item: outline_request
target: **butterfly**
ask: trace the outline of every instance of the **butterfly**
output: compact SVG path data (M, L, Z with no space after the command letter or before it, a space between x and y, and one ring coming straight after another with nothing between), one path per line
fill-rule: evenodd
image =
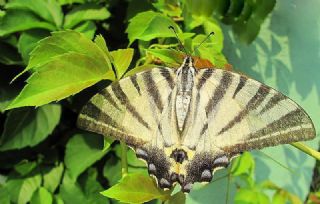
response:
M232 158L244 151L312 139L316 136L314 126L309 116L298 104L279 92L257 81L227 70L212 68L195 69L193 57L187 55L179 68L158 67L129 76L111 84L93 97L83 108L78 119L78 126L83 129L113 137L124 142L135 150L137 157L146 161L149 174L155 177L159 188L167 189L179 183L183 192L190 192L193 182L211 182L215 170L228 166Z

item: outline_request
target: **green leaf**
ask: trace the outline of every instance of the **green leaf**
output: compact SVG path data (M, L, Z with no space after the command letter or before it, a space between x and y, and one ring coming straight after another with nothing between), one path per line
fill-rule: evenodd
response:
M147 54L150 54L154 56L155 57L159 58L162 62L167 63L181 64L185 55L183 52L172 49L148 49L146 50Z
M146 165L145 161L138 159L135 152L130 148L129 148L127 153L128 163L130 166L135 167L144 167L145 169Z
M15 203L22 204L26 204L31 198L33 194L40 186L41 182L41 178L40 174L33 174L35 175L31 175L28 177L16 178L8 179L4 187L6 188L9 193L10 197L10 200Z
M37 163L35 162L29 162L25 160L23 160L23 161L16 165L15 166L14 168L16 172L17 172L22 176L24 176L28 174L37 167Z
M97 35L94 40L95 44L104 52L106 57L111 61L112 61L112 58L108 48L105 40L101 34L99 35Z
M30 202L30 204L52 204L53 200L53 198L51 194L46 188L42 187L41 187L36 191L34 192Z
M287 195L282 191L277 191L273 196L273 198L272 203L275 204L281 204L286 203L287 199Z
M64 202L60 194L56 195L54 195L53 202L55 204L64 204Z
M230 4L228 9L227 12L225 12L221 11L224 13L223 17L220 17L222 22L226 24L232 24L234 23L243 17L247 15L246 13L248 13L252 10L247 8L249 7L246 5L250 4L251 1L239 0L241 1L230 1ZM228 4L226 3L224 2L224 4ZM247 19L246 17L245 19Z
M216 50L218 49L217 42L207 40L206 42L202 43L202 45L198 48L196 49L195 53L203 59L206 59L210 61L215 67L219 67L222 68L227 64L227 60L226 59L221 52L221 50ZM197 35L192 41L192 42L194 46L198 46L207 36L203 35Z
M115 140L109 137L104 137L103 150L101 151L105 151L109 149L111 145L114 141Z
M69 4L70 5L74 3L84 3L87 1L85 0L56 0L58 1L60 5L65 5Z
M238 204L270 204L270 200L269 200L268 196L261 192L259 192L254 189L250 189L242 188L241 190L240 188L235 197L234 202Z
M68 29L72 28L78 24L83 21L92 20L104 20L110 17L110 14L108 10L103 6L101 6L97 4L91 3L86 3L88 4L83 4L73 8L65 17L64 28Z
M92 168L90 168L83 177L80 178L79 181L82 184L84 192L87 198L87 203L94 204L94 203L99 204L107 204L109 203L109 199L108 199L100 194L100 193L103 189L99 182L97 180L98 173L96 169Z
M207 35L212 32L214 32L214 35L210 37L210 41L209 39L208 41L213 43L213 47L216 52L222 52L223 47L223 43L224 39L223 33L221 28L217 21L216 21L213 19L206 19L203 24L204 29L206 34Z
M244 174L252 175L254 170L254 167L255 163L253 158L249 152L245 152L239 157L238 157L233 161L231 169L231 172L233 176L238 176Z
M16 32L28 30L30 29L41 28L51 31L53 31L57 28L51 24L47 22L42 21L36 16L32 13L28 11L20 10L8 10L3 18L0 19L0 28L1 26L0 32L0 36L2 36L10 34ZM16 23L18 22L24 22L22 23Z
M144 161L137 158L136 155L135 151L130 148L128 148L127 155L128 165L129 165L133 167L146 167L146 163ZM119 159L121 158L121 151L122 151L120 147L120 145L116 145L114 149L116 154Z
M104 177L108 179L108 182L110 186L112 186L116 184L121 178L121 163L119 159L115 157L108 157L108 158L105 164L103 169L103 173Z
M3 204L10 204L10 198L8 190L5 188L0 186L0 203Z
M109 204L109 200L102 196L99 192L103 189L97 180L97 171L93 169L88 169L90 170L84 173L86 174L81 175L79 179L79 182L74 182L72 178L67 174L65 174L64 178L63 183L60 187L60 195L63 200L65 204L83 203L94 204Z
M19 149L29 146L31 147L36 145L47 137L51 133L58 123L60 119L61 111L60 105L51 104L50 105L43 106L36 109L32 108L26 108L14 110L10 111L6 120L4 130L1 139L1 143L0 150L2 151L6 150Z
M60 31L58 32L53 32L52 35L40 41L35 49L31 53L30 59L29 63L27 67L24 71L25 72L36 67L40 67L60 56L60 57L66 54L74 53L81 54L94 58L96 62L101 64L101 66L109 66L100 69L109 69L111 68L109 60L101 50L96 48L98 48L96 44L92 42L92 41L82 34L75 31Z
M217 5L216 6L217 2L216 1L208 0L200 0L196 1L190 0L186 0L185 2L185 6L187 11L189 15L196 16L202 16L206 18L211 17L213 12Z
M69 140L66 146L65 163L67 169L70 174L71 178L75 181L79 175L95 162L103 157L107 153L109 149L102 151L103 147L103 137L100 135L91 133L83 132L85 133L76 134ZM81 158L81 162L79 162L79 158Z
M171 196L169 200L164 203L166 204L185 204L186 202L186 195L181 191L180 191L176 193L172 196Z
M170 0L172 1L164 0L158 0L157 2L152 4L155 8L160 11L166 15L174 17L180 17L182 13L182 6L180 5L180 1L176 0Z
M110 52L111 57L112 57L118 79L121 79L124 74L127 70L132 60L134 52L134 49L130 48L126 48L128 49L119 49L115 51Z
M268 180L267 180L260 183L259 182L259 186L261 189L265 189L272 190L276 191L273 196L273 199L272 203L286 203L283 201L291 201L292 204L300 204L303 202L297 196L293 194L278 186L272 182Z
M51 168L43 168L43 185L49 192L54 193L56 189L59 185L62 177L64 168L63 163L60 163L60 164Z
M134 40L138 39L146 41L148 41L155 38L166 37L175 37L175 35L172 30L171 31L168 27L172 25L175 29L177 33L180 33L181 31L179 27L176 23L166 16L160 13L158 13L151 11L146 11L148 12L143 12L136 15L136 16L129 20L129 24L127 29L126 31L128 34L129 40L129 44L131 44Z
M64 175L63 182L59 189L59 194L64 202L64 204L85 203L86 203L86 197L83 192L80 185L71 179L67 171Z
M22 9L31 11L35 14L36 14L43 19L47 21L55 24L57 28L61 28L63 18L63 14L61 8L58 3L54 0L47 1L39 0L27 0L29 1L21 0L12 0L6 4L6 8L9 9Z
M114 79L114 75L110 65L109 57L94 43L81 34L74 31L63 31L54 33L52 36L40 41L38 46L32 51L29 64L25 70L20 74L16 78L25 72L31 69L37 70L28 80L26 85L18 96L7 108L8 109L24 106L39 106L54 101L60 100L76 93L94 84L103 79Z
M151 177L146 175L138 174L129 174L123 178L119 183L113 186L107 190L102 192L104 196L118 200L121 202L130 203L140 203L147 202L151 200L156 199L167 200L170 196L170 191L164 191L156 187L156 185Z
M89 39L93 39L97 28L96 27L95 23L92 21L84 21L86 22L82 22L72 29L75 31L79 32L83 34Z
M69 96L77 93L103 79L112 78L112 70L109 71L108 69L92 58L85 55L74 53L70 53L55 58L53 61L40 67L38 72L36 72L27 80L27 84L18 96L7 108L8 109L24 106L38 106L63 99Z
M209 201L214 201L214 203L234 203L233 200L235 194L238 187L232 181L229 176L229 169L220 169L222 170L215 171L213 181L207 184L199 183L196 182L193 186L191 191L190 193L186 195L186 203L195 204L203 203L207 203ZM229 200L229 202L225 201Z
M19 52L20 52L25 64L28 64L30 52L36 47L38 41L49 35L49 32L44 30L39 30L39 29L37 30L32 30L24 32L20 35L18 43L18 48Z
M159 66L157 65L151 64L148 64L144 65L138 66L130 70L124 75L125 77L134 75L134 74L147 70L149 70L153 68Z
M244 14L241 15L237 21L232 27L234 32L240 40L248 44L252 42L256 37L260 31L260 27L263 22L267 16L273 9L275 5L276 1L274 0L259 0L254 2L248 1L245 2L245 6L249 7L249 9L244 10L243 14L244 12L248 13L246 18L243 17Z

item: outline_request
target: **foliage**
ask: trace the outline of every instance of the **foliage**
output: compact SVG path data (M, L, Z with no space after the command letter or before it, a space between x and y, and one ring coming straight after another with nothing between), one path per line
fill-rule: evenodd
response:
M0 138L0 203L109 203L111 198L124 202L138 203L158 199L170 203L185 203L185 195L174 190L166 191L159 190L147 173L145 165L138 160L132 150L127 150L127 162L122 155L120 144L102 136L77 129L75 123L80 109L93 94L113 81L163 63L176 66L180 63L184 54L179 47L174 33L167 28L172 25L188 51L209 61L209 63L221 68L229 66L223 52L223 37L221 23L230 25L240 41L247 43L252 42L258 34L260 26L275 4L275 0L229 0L225 1L164 0L153 1L141 0L120 1L76 0L12 0L8 2L0 1L1 10L0 15L0 118L2 134ZM233 200L239 203L283 203L288 200L295 204L301 202L297 197L269 181L257 184L254 177L255 162L249 153L244 153L241 157L235 160L230 171L231 182L239 183L237 193ZM127 165L128 174L121 179L121 166L124 161ZM216 34L204 42L200 49L195 49L212 30ZM273 191L272 200L266 193L267 189ZM118 15L118 11L125 11L127 7L126 14Z

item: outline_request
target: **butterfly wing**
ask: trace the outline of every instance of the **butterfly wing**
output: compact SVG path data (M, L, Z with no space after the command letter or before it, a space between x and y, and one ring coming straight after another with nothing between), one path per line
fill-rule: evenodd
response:
M244 151L282 144L311 139L315 137L315 130L312 121L302 108L290 99L277 91L256 81L235 73L218 69L200 69L196 77L196 83L193 94L193 101L188 124L189 128L185 132L183 144L196 152L193 157L186 166L186 174L185 185L198 181L207 181L212 179L212 170L218 167L225 167L229 162L232 157Z
M137 74L123 79L112 84L93 97L83 109L78 119L78 126L83 129L114 137L115 139L123 141L136 150L137 156L147 161L149 165L149 172L159 178L166 178L160 184L163 188L168 185L170 164L169 158L165 154L164 147L169 147L177 143L178 135L175 117L172 116L173 100L171 100L175 82L175 73L173 69L167 68L154 68L154 69Z

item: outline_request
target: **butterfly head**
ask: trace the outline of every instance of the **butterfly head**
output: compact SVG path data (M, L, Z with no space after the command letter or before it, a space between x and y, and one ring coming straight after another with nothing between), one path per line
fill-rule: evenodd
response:
M182 66L185 67L194 67L194 61L192 57L190 56L186 56L184 59Z

